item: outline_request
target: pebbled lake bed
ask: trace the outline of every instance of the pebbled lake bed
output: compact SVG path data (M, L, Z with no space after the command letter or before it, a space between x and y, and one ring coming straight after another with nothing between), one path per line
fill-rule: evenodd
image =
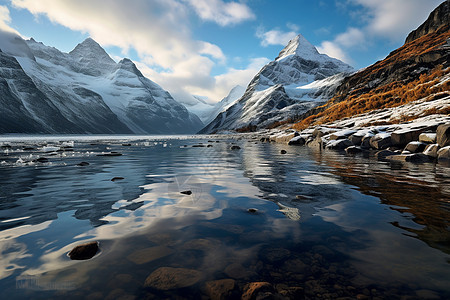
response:
M260 296L296 299L334 299L347 297L362 299L399 299L450 298L450 166L443 164L419 164L379 161L370 156L350 156L334 151L317 152L308 148L265 143L256 139L227 136L19 136L1 136L0 144L0 291L10 299L86 298L95 299L151 299L166 298L189 299L236 299ZM66 254L75 246L90 241L99 241L100 250L91 260L71 261Z

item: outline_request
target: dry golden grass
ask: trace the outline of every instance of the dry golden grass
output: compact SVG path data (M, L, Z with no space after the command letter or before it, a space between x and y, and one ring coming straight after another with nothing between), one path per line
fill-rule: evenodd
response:
M329 106L323 111L315 115L309 117L293 125L296 130L302 130L310 126L332 122L344 118L349 117L368 112L378 109L395 107L424 98L429 97L428 101L435 100L435 97L441 98L449 94L450 86L450 81L437 85L440 81L436 78L442 78L442 76L450 71L450 70L444 70L439 66L427 74L421 75L419 79L405 84L395 82L376 88L369 92L358 96L354 95L348 97L344 101L332 104L333 98L328 104Z

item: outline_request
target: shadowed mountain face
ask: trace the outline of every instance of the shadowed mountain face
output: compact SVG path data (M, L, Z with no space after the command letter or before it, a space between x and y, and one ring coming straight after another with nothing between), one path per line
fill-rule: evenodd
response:
M289 42L276 59L265 66L261 70L251 81L242 97L232 106L217 116L217 118L200 131L204 133L248 127L257 128L262 128L275 122L286 120L304 112L320 104L329 99L329 95L345 75L336 75L342 73L348 73L353 70L350 66L338 60L319 53L315 47L300 35Z
M0 80L2 92L0 115L0 133L106 133L169 134L194 133L203 126L199 118L186 110L184 106L175 101L169 93L143 75L130 59L124 59L118 63L114 62L100 45L90 38L79 44L69 53L64 53L55 48L46 46L31 39L26 41L14 35L2 32L0 38L6 41L4 50L1 54Z

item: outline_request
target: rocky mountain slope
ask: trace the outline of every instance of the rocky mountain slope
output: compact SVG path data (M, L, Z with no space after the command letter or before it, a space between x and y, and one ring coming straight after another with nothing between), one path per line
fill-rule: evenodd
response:
M253 78L242 97L233 105L219 115L200 132L207 133L233 129L233 130L246 128L251 129L262 128L272 123L294 117L320 104L329 99L329 95L333 93L336 86L344 77L344 75L336 75L342 73L347 74L353 70L350 66L338 60L319 53L315 47L299 34L282 50L277 58L262 68L260 72Z
M445 1L431 13L429 18L416 30L409 35L404 45L391 53L384 59L346 78L336 90L334 97L324 105L316 108L299 117L300 121L294 127L300 130L315 124L321 124L333 121L378 109L394 107L422 99L430 101L450 96L450 83L448 79L450 72L450 26L449 17L450 13L449 2ZM445 106L439 109L421 112L416 118L426 114L437 113L446 114L450 113L449 108ZM412 120L413 116L398 121L405 121Z
M1 32L2 46L0 74L0 81L2 92L0 114L0 133L129 133L146 134L151 133L160 134L193 133L202 127L202 122L182 105L175 101L169 93L143 75L130 59L124 59L118 63L111 59L102 47L93 40L89 38L75 47L70 53L64 53L55 48L46 46L31 39L27 41L8 33Z

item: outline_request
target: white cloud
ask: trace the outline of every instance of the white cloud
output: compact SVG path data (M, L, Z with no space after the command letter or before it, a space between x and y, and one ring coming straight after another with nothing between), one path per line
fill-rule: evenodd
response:
M215 22L221 26L225 26L237 24L245 21L255 19L255 16L251 10L248 6L242 3L232 2L225 2L221 0L183 0L190 4L197 14L202 20Z
M317 48L320 53L322 53L326 54L331 57L336 58L340 60L349 64L353 63L352 59L349 57L338 43L331 41L324 41Z
M271 31L266 31L261 27L260 26L257 30L256 35L261 41L261 45L265 47L269 46L270 45L277 45L286 46L290 40L297 36L299 27L293 24L288 24L288 28L293 29L298 29L294 31L294 30L286 32L277 29L269 30Z
M349 56L346 52L351 49L365 49L367 43L365 33L361 30L356 28L350 27L347 31L338 35L331 41L326 41L322 42L318 49L319 52L324 53L330 56L341 60L349 64L353 64L354 62Z
M261 57L252 59L247 67L243 69L228 68L225 73L212 77L201 75L209 72L209 69L201 70L197 70L196 79L202 81L203 85L193 85L190 77L175 77L165 73L157 73L143 64L138 64L138 68L142 71L144 75L153 79L164 88L170 91L175 98L180 100L189 101L193 94L209 97L210 102L217 102L226 96L235 85L247 86L250 81L260 69L270 61L269 58ZM193 62L193 65L189 64L186 67L198 68L201 64L201 62ZM186 89L182 88L185 85L190 86L189 92L186 92ZM209 68L210 66L203 66Z
M5 6L0 5L0 30L3 31L11 33L14 33L18 35L20 34L14 29L10 27L11 19L9 9Z
M368 24L366 30L371 33L383 37L388 38L393 41L404 41L408 33L416 28L425 21L431 11L443 1L441 0L359 0L352 0L353 3L361 5L365 8L365 14L360 14L360 18Z
M365 36L364 32L359 29L350 27L352 28L347 28L347 31L343 33L338 35L335 39L335 42L343 46L348 48L351 47L356 47L365 48Z
M76 31L87 33L103 46L116 46L122 49L125 56L129 49L135 49L140 58L139 68L152 80L171 92L198 94L203 95L197 91L205 91L206 96L216 99L222 95L222 88L217 88L215 79L211 74L212 68L218 63L222 64L226 63L226 57L219 46L205 41L196 40L192 38L189 26L189 8L185 2L178 0L154 0L150 1L130 0L124 6L122 0L110 0L106 3L101 0L39 0L11 0L13 5L17 8L27 9L36 16L43 15L48 17L52 22L57 23ZM211 1L212 4L222 3L227 13L222 21L228 24L244 18L245 14L239 12L241 5L236 5L219 1ZM221 93L217 94L208 91L216 91ZM157 73L154 69L163 71Z
M439 5L442 0L429 0L425 1L421 0L348 0L346 1L335 1L336 6L340 9L345 10L349 9L349 4L355 4L363 7L363 10L353 11L350 14L357 17L361 23L366 24L360 28L350 27L344 32L336 36L333 40L322 42L318 49L321 52L342 60L350 64L353 62L346 52L357 49L367 49L367 46L374 42L376 38L383 38L388 39L394 42L400 42L404 41L408 33L417 28L420 24L424 22L432 10Z

